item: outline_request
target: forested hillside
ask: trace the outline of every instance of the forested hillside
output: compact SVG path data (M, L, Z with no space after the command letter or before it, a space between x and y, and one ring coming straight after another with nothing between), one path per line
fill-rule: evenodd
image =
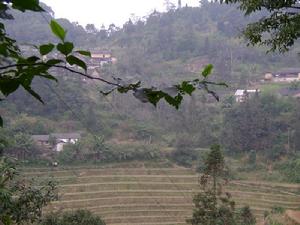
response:
M40 160L43 154L33 142L29 136L61 132L81 132L84 136L77 144L54 156L47 156L46 160L54 158L62 163L82 163L91 162L100 163L136 160L155 160L168 159L184 166L192 166L200 160L201 151L216 143L221 143L231 155L242 157L249 167L267 171L270 167L264 162L264 158L272 165L272 160L293 157L292 161L280 161L276 166L284 175L293 164L297 164L298 160L295 156L300 148L300 143L296 136L300 133L299 114L300 105L296 99L279 97L276 91L268 91L242 104L236 103L233 97L235 90L251 87L259 88L265 72L297 66L297 46L285 56L273 53L266 54L266 49L249 47L238 34L244 25L261 17L265 12L246 17L233 5L222 5L215 3L204 2L201 7L184 7L167 11L163 13L155 11L145 18L132 18L120 28L114 25L98 30L91 24L85 28L78 24L64 19L57 19L68 31L67 39L74 42L78 46L92 50L109 50L117 60L116 64L106 65L100 69L100 76L108 78L119 77L126 81L141 80L145 86L155 85L163 88L178 81L200 77L200 69L210 63L214 65L214 72L210 79L219 82L225 82L230 86L215 88L220 97L220 103L206 93L199 91L191 97L187 97L179 111L161 102L156 108L148 104L142 104L129 94L112 94L105 97L101 94L107 87L94 81L85 82L74 74L63 71L56 71L57 83L36 79L34 87L47 104L42 105L20 90L1 103L1 115L4 115L6 126L1 131L4 151L21 156L25 160ZM8 32L25 46L31 43L53 42L47 22L56 14L48 6L47 13L14 13L15 19L7 22ZM293 174L290 180L296 181L300 180L297 174ZM31 27L27 31L21 27Z

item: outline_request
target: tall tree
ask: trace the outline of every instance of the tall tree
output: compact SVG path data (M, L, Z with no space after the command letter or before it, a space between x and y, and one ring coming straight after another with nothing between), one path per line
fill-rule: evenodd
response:
M195 205L192 219L187 220L188 223L194 225L254 225L256 222L254 217L249 207L244 207L240 212L236 212L235 207L235 202L233 201L230 193L223 192L223 187L227 184L228 180L228 172L226 168L224 156L219 145L213 145L204 162L204 166L201 172L204 174L200 177L200 184L202 188L202 192L196 195L193 200Z
M203 174L200 178L200 183L202 188L202 192L198 194L194 197L194 202L195 206L192 219L186 221L193 225L214 225L218 224L221 225L234 224L235 218L234 220L235 202L231 199L231 195L228 193L223 193L222 189L223 185L223 182L227 182L224 157L222 153L219 145L214 145L211 149L206 158L204 162Z
M182 7L182 3L181 0L178 0L178 8L180 9Z

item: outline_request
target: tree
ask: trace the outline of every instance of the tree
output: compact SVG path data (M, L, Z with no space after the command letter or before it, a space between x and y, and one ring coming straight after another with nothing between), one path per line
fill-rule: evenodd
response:
M91 153L94 155L95 161L100 161L101 159L101 157L105 157L105 154L106 156L108 152L109 154L109 150L107 146L103 137L101 136L94 136L93 139L94 139L93 143L94 141L91 151Z
M182 7L182 3L181 0L178 0L178 8L180 9Z
M272 116L273 112L265 108L265 105L260 97L254 97L256 98L250 99L243 103L235 106L229 110L225 113L224 124L223 141L227 148L234 152L249 152L253 150L257 152L262 152L270 149L273 145L278 133L275 128L274 120L272 120Z
M92 34L96 34L98 31L94 24L87 24L85 28L87 32Z
M193 199L195 206L192 219L188 220L187 222L193 225L213 225L220 224L218 225L234 224L234 218L235 202L231 199L231 195L228 193L223 194L222 189L223 185L222 182L227 180L226 175L225 164L224 157L222 153L219 145L211 146L211 149L206 158L204 162L203 174L200 178L200 183L202 188L202 192L196 195Z
M235 202L233 201L230 193L223 193L223 186L228 182L227 178L228 174L225 163L224 157L219 145L213 145L211 149L204 161L204 165L201 172L204 174L200 178L200 184L202 188L202 192L196 195L193 200L195 206L192 219L187 220L187 222L193 225L254 225L256 221L249 207L244 207L240 212L236 213L235 206Z
M23 224L27 222L34 222L38 220L42 215L42 208L47 205L51 201L58 199L55 191L56 187L53 182L49 182L48 184L38 188L32 183L24 180L18 181L17 176L17 171L13 162L7 158L1 156L0 161L0 224L2 225Z
M107 29L106 29L104 24L103 23L99 32L99 36L101 40L103 40L107 39L108 35L108 33Z
M174 3L169 0L165 0L164 2L164 6L165 6L167 11L174 11L174 10L176 7Z
M279 50L277 51L284 52L290 49L290 47L294 45L295 41L300 37L300 28L299 24L300 18L300 0L275 0L277 1L269 0L265 1L257 0L252 1L242 0L220 0L221 3L234 4L238 4L239 9L245 12L245 15L249 15L258 12L263 12L263 17L258 21L250 24L245 28L243 32L249 43L254 45L259 44L265 45L269 47L271 51Z

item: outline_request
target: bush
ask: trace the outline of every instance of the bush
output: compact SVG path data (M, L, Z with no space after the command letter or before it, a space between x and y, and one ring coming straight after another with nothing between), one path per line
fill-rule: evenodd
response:
M71 164L75 164L88 162L101 163L108 163L123 162L137 160L149 160L158 159L160 156L160 154L156 147L151 145L132 144L122 145L106 145L100 137L96 141L94 137L93 139L83 140L74 145L66 145L63 151L59 153L58 158L59 163Z
M296 159L293 160L289 161L288 161L277 166L277 167L282 174L284 175L285 179L287 182L300 183L300 158Z
M100 217L93 215L90 211L84 210L78 210L74 212L67 212L60 215L61 214L51 214L45 217L40 224L41 225L105 225L105 223Z
M197 160L197 153L194 149L188 148L177 148L176 150L172 152L170 156L172 160L176 162L179 165L186 167L191 167L193 162L193 161Z
M282 214L286 211L285 210L283 207L279 206L273 206L271 209L271 213L274 214Z
M245 225L254 225L256 224L256 220L255 217L252 212L249 206L245 206L239 210L238 215L238 219L237 217L238 224Z
M283 145L279 144L278 144L274 146L273 147L271 150L265 152L265 157L270 160L276 160L285 155L286 155L286 150Z

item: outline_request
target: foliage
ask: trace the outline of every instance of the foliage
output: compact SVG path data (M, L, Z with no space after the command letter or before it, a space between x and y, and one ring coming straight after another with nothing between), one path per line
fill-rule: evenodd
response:
M103 137L93 136L88 136L81 139L80 141L73 145L69 145L65 146L64 151L60 152L58 156L58 159L60 163L70 164L87 162L100 163L109 163L129 161L138 160L146 160L144 161L157 159L161 156L155 146L139 144L128 144L126 145L122 144L114 145L110 145L106 144Z
M206 158L204 167L203 174L200 178L200 183L202 187L203 191L195 196L193 201L194 201L195 206L193 214L193 218L187 221L189 223L193 225L201 224L205 225L226 224L234 224L234 212L235 204L231 197L229 193L222 194L222 178L224 174L224 170L225 166L224 162L224 158L220 149L220 146L217 145L212 147Z
M286 211L285 210L283 207L279 206L273 206L271 210L271 213L276 214L282 214Z
M286 181L296 183L300 183L300 160L297 156L295 159L292 159L288 161L282 163L278 165L277 166L277 167L282 174L283 174Z
M204 162L203 174L200 178L200 184L202 188L202 192L196 195L193 199L195 206L192 219L187 220L187 222L193 225L224 225L228 224L233 225L243 225L245 224L254 225L256 221L249 207L244 208L236 215L235 206L235 202L233 201L230 193L223 193L223 187L227 182L227 172L223 155L219 145L211 146L211 149L206 158Z
M279 50L280 52L284 52L290 49L290 47L294 45L296 40L300 37L300 29L298 25L300 17L299 10L299 0L284 1L286 0L268 1L264 1L256 0L252 1L238 0L222 0L219 2L231 3L238 4L239 8L243 11L248 15L261 11L265 11L266 15L258 21L253 23L250 23L243 32L245 36L251 44L260 44L267 45L271 51Z
M197 151L192 148L184 147L186 148L178 148L172 152L170 158L174 161L179 165L187 167L191 167L193 165L193 161L197 160Z
M291 117L286 118L287 112L293 112L293 106L291 105L292 101L286 101L271 95L267 95L265 96L258 96L246 101L245 103L238 104L226 111L224 120L225 124L223 136L222 138L226 147L236 153L239 152L246 152L255 151L259 154L264 154L274 159L286 154L285 145L284 145L288 140L283 134L287 132ZM273 154L275 149L278 154Z
M238 224L243 225L254 225L256 224L256 220L255 217L252 212L249 206L245 206L241 208L238 213L238 219L237 217L238 223Z
M85 224L94 225L105 225L105 223L100 217L93 215L90 211L84 210L77 210L77 211L58 214L52 214L48 215L41 221L40 225L81 225Z
M52 182L50 182L46 185L37 188L34 184L24 180L17 180L17 171L13 162L7 158L1 156L0 161L0 223L5 225L16 224L23 224L26 222L34 222L38 220L42 215L42 208L48 204L51 201L56 199L55 188L55 184Z

